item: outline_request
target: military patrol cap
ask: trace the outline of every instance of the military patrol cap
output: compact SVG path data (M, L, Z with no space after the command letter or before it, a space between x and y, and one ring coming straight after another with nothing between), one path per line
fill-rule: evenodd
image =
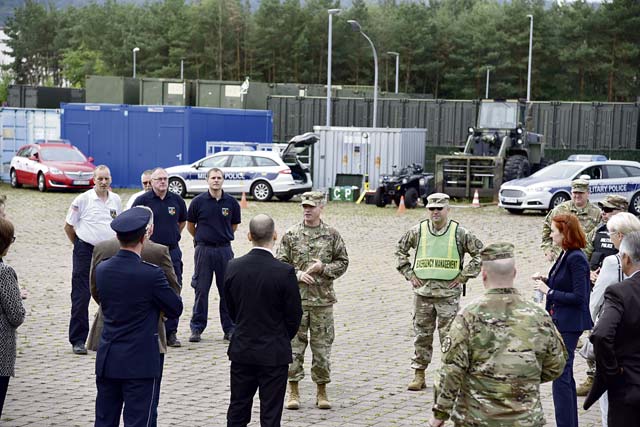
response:
M580 178L573 180L571 183L572 192L589 192L589 181L585 179Z
M627 211L629 207L627 200L623 197L619 195L608 195L601 201L597 203L601 208L604 207L623 211Z
M306 192L301 195L301 206L320 206L323 204L325 197L324 193L317 191L309 191L311 192Z
M123 212L111 222L111 228L116 232L119 239L124 240L132 240L141 237L145 232L148 224L151 218L151 210L140 207L135 207Z
M440 207L444 207L449 206L449 201L450 197L446 194L442 193L433 193L427 197L427 204L426 208L434 207L435 208Z
M486 245L481 251L480 254L482 261L492 261L504 259L513 258L514 256L514 245L510 243L503 242Z

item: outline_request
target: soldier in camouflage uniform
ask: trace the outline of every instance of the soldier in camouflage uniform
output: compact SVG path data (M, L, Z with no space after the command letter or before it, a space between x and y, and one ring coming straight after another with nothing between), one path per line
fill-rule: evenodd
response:
M332 282L346 272L349 262L346 246L338 231L324 223L320 218L325 202L324 194L320 192L307 192L302 195L301 204L304 210L304 218L303 222L290 228L283 237L277 255L278 259L294 266L297 275L303 310L302 321L298 332L292 341L293 361L289 368L289 395L285 408L290 409L299 409L299 397L298 382L304 378L304 356L309 340L312 354L311 378L317 385L317 398L316 405L321 409L330 409L331 405L326 394L326 384L330 382L330 357L334 334L333 306L337 301Z
M562 338L547 312L532 302L525 300L513 286L514 279L516 275L513 244L508 243L490 244L482 250L482 278L486 293L470 303L459 312L442 344L442 363L433 408L433 417L428 424L433 427L443 426L445 420L451 417L456 427L490 427L494 426L529 427L543 426L545 422L539 391L540 384L557 378L563 371L566 362L567 352Z
M480 251L483 245L481 241L455 221L449 220L449 196L442 193L435 193L428 196L427 208L430 217L407 231L397 244L396 256L398 261L397 269L412 285L414 292L414 343L415 353L412 359L412 367L415 371L414 378L408 385L409 390L416 391L426 388L425 371L432 358L433 334L437 323L440 340L444 337L459 307L461 288L465 286L469 278L476 277L480 270ZM471 261L463 267L464 253L471 255ZM415 253L412 260L409 253L413 249Z
M572 180L571 186L572 190L572 200L562 203L549 212L545 218L543 225L541 247L543 250L546 258L550 261L554 261L560 253L560 248L553 245L550 235L552 218L560 214L572 214L577 217L586 236L601 222L601 210L589 201L589 180L581 179Z

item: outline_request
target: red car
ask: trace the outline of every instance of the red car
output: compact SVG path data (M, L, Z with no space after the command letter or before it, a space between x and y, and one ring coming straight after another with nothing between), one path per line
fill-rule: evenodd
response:
M95 166L91 157L87 158L78 148L70 144L69 140L39 140L32 144L22 146L11 160L10 169L11 187L18 188L24 185L35 186L42 192L52 189L90 189L94 186L93 173Z

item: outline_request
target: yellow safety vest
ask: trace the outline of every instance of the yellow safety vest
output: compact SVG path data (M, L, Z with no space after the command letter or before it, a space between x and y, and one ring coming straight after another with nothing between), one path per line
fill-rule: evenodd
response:
M429 220L423 220L420 225L420 233L413 266L413 270L415 274L419 279L426 280L432 279L439 280L453 280L458 276L461 270L461 260L456 241L456 232L458 227L458 223L454 221L450 222L444 234L440 235L435 235L431 232Z

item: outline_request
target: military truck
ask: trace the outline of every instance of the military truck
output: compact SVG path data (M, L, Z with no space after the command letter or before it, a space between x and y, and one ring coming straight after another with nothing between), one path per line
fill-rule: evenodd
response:
M463 151L447 155L436 155L436 191L448 193L451 197L472 198L477 189L480 197L490 197L497 201L498 192L502 182L525 177L546 165L544 158L544 139L542 135L529 131L526 126L528 114L527 104L519 100L481 100L479 107L477 126L468 128L468 135Z

